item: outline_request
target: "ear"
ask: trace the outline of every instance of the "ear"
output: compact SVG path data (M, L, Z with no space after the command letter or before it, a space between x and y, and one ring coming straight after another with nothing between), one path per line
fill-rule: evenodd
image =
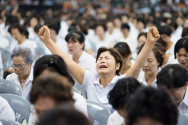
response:
M129 59L132 59L132 52L129 56Z
M85 42L81 43L81 48L83 48L85 44L83 43Z
M31 68L33 63L33 62L29 64Z
M119 70L120 66L120 63L117 63L116 66L116 70Z
M184 87L185 92L187 89L188 83L187 81Z

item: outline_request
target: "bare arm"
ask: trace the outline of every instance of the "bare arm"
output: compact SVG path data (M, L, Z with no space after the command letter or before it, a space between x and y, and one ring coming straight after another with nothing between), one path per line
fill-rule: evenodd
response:
M151 51L155 43L159 38L160 36L158 32L157 28L153 27L149 29L147 36L147 41L144 46L140 53L136 59L135 63L133 65L128 71L126 74L126 77L133 77L137 79L139 75L141 69L144 64L148 58Z
M83 82L85 71L85 70L71 59L68 55L69 54L67 54L56 45L50 37L50 32L47 26L43 26L39 31L39 35L41 39L47 47L52 53L53 54L59 55L65 62L74 78L78 81L78 83L82 84Z

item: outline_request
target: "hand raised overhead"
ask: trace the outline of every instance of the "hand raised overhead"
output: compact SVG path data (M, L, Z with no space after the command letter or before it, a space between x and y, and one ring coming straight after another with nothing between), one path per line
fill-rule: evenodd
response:
M151 27L148 32L147 35L147 41L153 43L155 43L160 37L160 35L157 28L155 27Z
M44 42L50 39L51 39L50 36L50 31L48 27L46 26L44 26L40 28L38 33L42 41Z

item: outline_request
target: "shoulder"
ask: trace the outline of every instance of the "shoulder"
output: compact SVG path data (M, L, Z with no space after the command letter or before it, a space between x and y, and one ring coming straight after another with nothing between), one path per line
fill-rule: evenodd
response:
M86 52L84 51L83 50L83 54L86 60L87 59L89 61L95 61L95 58Z
M8 80L12 80L18 77L17 76L15 73L11 73L13 74L9 74L6 78Z
M8 100L6 100L0 96L0 102L1 102L0 106L0 110L4 107L10 106L9 105L7 101Z

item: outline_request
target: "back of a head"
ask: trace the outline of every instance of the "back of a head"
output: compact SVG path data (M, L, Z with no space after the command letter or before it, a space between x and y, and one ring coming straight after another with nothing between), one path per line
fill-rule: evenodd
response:
M124 109L124 107L127 102L129 98L137 89L137 88L141 87L141 85L136 79L132 77L127 77L129 78L125 78L118 80L113 89L109 92L108 96L109 102L112 106L113 108L117 110L118 109Z
M157 85L158 87L163 86L167 87L168 89L175 88L179 88L185 86L187 81L188 81L187 70L179 65L177 64L170 64L168 65L163 68L162 69L158 74L156 78L157 78Z
M172 33L172 29L168 26L159 26L158 29L158 31L160 35L164 34L170 37L170 36Z
M60 56L56 55L46 55L42 57L37 60L34 66L34 70L33 79L34 79L42 74L44 70L48 70L52 72L55 72L67 78L72 85L74 85L74 80L72 76L71 76L66 64L62 58Z
M50 29L54 30L56 33L57 35L59 33L60 27L59 28L58 24L54 23L52 24L51 24L47 27Z
M131 53L131 52L130 48L128 44L124 42L117 42L119 43L115 44L114 48L120 53L122 57L126 57L130 55Z
M188 28L183 28L182 34L181 37L188 37Z
M171 98L166 92L165 90L161 89L157 89L150 86L148 87L142 87L138 89L135 93L129 100L127 105L128 117L128 125L132 125L137 124L143 120L149 119L158 123L160 123L164 125L175 125L177 124L178 114L178 110L176 104L174 104Z
M75 110L76 109L66 108L68 107L64 108L63 107L61 108L57 108L50 110L44 114L37 124L38 125L53 125L51 124L56 125L91 125L87 118L81 113Z

